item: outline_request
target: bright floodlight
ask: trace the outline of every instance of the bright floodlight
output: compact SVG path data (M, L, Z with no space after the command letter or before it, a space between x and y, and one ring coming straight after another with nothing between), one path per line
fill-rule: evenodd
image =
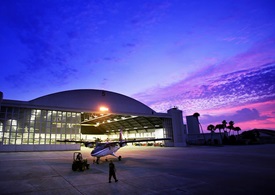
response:
M107 107L101 106L100 109L100 111L104 111L105 112L109 110Z

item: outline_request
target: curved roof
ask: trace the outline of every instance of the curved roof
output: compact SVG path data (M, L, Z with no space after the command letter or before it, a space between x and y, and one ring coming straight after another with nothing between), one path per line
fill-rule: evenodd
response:
M38 105L48 107L61 108L74 110L82 112L99 112L99 108L102 106L109 108L108 113L134 114L151 115L156 112L144 104L134 99L121 94L103 90L87 89L81 89L79 90L72 90L55 93L40 97L28 102L33 105Z

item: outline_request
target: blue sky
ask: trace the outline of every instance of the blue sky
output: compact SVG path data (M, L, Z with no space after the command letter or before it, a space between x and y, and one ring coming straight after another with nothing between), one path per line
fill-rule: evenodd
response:
M275 23L275 1L260 0L194 1L172 0L135 0L131 1L123 0L77 0L0 0L0 54L1 68L0 89L4 94L4 99L29 100L48 94L71 89L102 89L117 92L134 98L146 104L158 112L165 112L172 107L176 106L183 111L184 116L199 112L201 122L206 130L207 125L220 123L222 120L233 121L244 130L255 128L264 128L275 129Z

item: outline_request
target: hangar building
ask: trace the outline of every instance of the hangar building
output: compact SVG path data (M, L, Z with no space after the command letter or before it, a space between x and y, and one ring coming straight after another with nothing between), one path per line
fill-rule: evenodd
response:
M80 90L74 90L64 91L47 95L28 101L20 101L3 99L3 94L1 91L0 104L0 151L20 151L75 150L80 149L80 144L66 144L62 142L57 142L57 140L83 140L91 141L96 138L113 140L118 139L119 133L122 128L123 132L123 137L128 140L133 139L156 138L172 138L172 140L162 141L165 146L186 146L186 133L184 123L183 125L182 111L176 108L171 108L165 113L158 113L142 103L132 98L111 91L88 89L82 89Z

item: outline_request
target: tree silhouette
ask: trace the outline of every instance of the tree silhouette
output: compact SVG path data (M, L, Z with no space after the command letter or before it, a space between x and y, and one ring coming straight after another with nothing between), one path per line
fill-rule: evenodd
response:
M226 127L229 129L229 136L231 131L232 130L234 129L234 123L235 125L234 121L230 121L229 124L230 125Z
M224 142L224 144L229 143L235 143L236 141L236 136L238 139L239 135L239 131L241 131L241 128L239 127L234 127L235 124L234 121L230 121L228 126L226 126L227 122L228 121L224 120L223 119L222 124L216 124L218 125L214 126L214 130L218 129L219 131L220 137L223 145ZM209 126L208 124L207 130L211 131L213 127L213 126L211 123ZM232 129L235 133L235 131L237 132L237 136L234 135L234 133L230 136L231 131ZM221 130L224 130L224 136L222 140L222 135ZM229 129L229 132L227 136L225 133L226 132L228 132L224 129ZM211 142L212 140L212 134L211 136Z
M236 131L237 131L237 135L239 135L239 131L242 129L239 127L234 127L233 130Z
M209 124L211 125L208 125L207 130L211 131L211 145L213 142L213 134L215 130L215 126L213 124Z
M212 124L210 124L209 126L208 124L207 130L211 131L211 132L216 130L214 128L216 127Z
M223 127L224 132L227 127L226 124L227 126L227 121L225 120L222 121Z
M197 112L193 114L194 117L198 119L198 117L201 115Z
M218 124L215 126L215 130L218 129L219 129L220 139L221 137L221 142L222 144L222 140L221 129L224 129L224 125L222 124Z

